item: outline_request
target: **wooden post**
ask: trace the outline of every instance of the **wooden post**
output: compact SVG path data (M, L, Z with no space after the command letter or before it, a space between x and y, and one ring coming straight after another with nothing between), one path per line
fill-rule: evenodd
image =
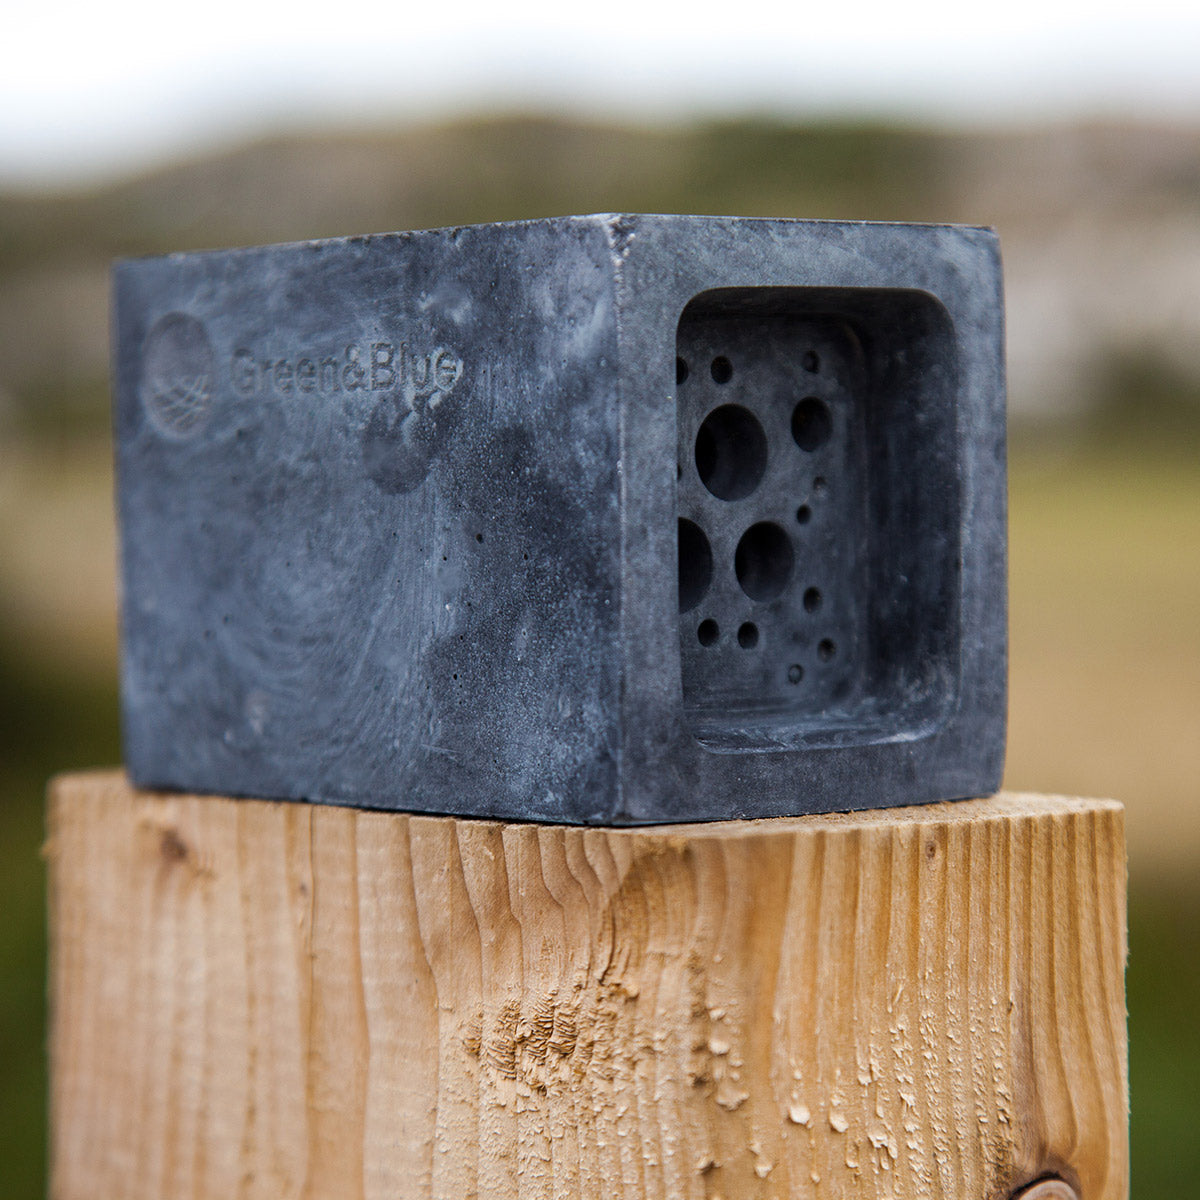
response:
M790 1200L797 1197L998 1200L1051 1176L1041 1196L1124 1200L1127 1189L1123 812L1115 803L1017 795L914 809L745 823L623 830L514 825L263 802L139 794L114 772L58 780L50 798L53 1193L56 1200L280 1200L285 1197L390 1200Z

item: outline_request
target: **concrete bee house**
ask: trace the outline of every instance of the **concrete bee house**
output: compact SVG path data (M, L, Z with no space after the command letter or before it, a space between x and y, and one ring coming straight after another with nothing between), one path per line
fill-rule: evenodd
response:
M1001 276L995 236L978 228L667 216L589 216L128 261L116 267L116 419L123 582L123 702L127 765L138 785L554 822L639 823L777 815L959 798L994 791L1002 770L1005 710L1005 424Z

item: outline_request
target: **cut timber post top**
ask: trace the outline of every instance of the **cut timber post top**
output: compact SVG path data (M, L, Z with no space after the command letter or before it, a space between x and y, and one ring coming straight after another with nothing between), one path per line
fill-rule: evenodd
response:
M947 805L792 819L627 830L523 825L134 791L116 772L59 779L50 799L53 1193L57 1200L359 1200L791 1200L795 1197L1002 1200L1039 1179L1059 1177L1083 1200L1124 1200L1127 1189L1123 811L1116 803L1018 795Z

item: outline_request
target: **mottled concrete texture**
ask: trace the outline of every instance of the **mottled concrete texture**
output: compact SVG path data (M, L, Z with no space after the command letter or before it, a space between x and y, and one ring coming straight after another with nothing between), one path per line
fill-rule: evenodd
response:
M1005 405L1001 278L995 235L979 228L668 216L595 216L367 237L127 262L115 268L116 422L124 591L122 684L127 768L140 785L553 822L633 823L776 815L959 798L993 792L1002 774L1005 714Z

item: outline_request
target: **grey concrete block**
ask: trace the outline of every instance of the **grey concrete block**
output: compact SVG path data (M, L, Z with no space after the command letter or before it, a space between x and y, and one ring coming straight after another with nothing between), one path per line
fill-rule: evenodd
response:
M123 580L122 691L127 764L137 784L376 807L564 822L635 823L777 815L959 798L995 790L1003 764L1006 688L1004 355L1000 266L995 235L981 228L666 216L594 216L345 239L124 262L115 269L115 410Z

